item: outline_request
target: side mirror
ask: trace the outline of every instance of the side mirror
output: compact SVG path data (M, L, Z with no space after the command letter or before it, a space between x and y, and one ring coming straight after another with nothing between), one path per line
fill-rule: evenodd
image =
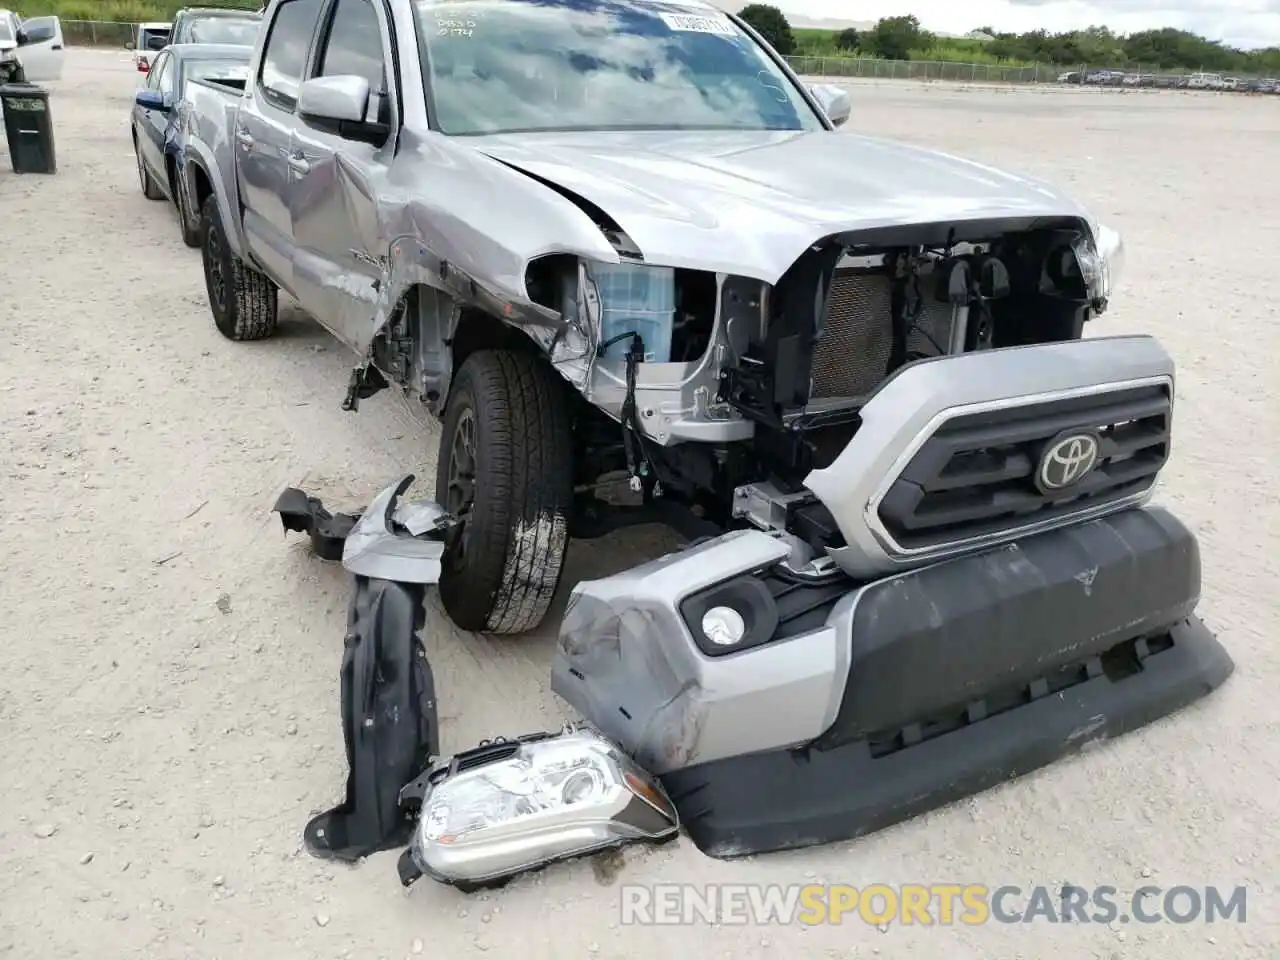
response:
M839 86L827 84L809 86L809 91L834 126L838 127L842 125L849 119L851 112L851 100L847 90Z
M128 51L133 51L135 48L135 43L132 41L126 41L124 45L124 49Z
M328 126L336 124L361 124L365 119L371 91L367 79L352 75L339 75L315 78L305 81L300 87L297 102L297 111L302 120Z
M166 102L163 95L159 90L151 89L140 89L135 92L135 104L142 108L165 113L169 112L170 107Z
M372 91L367 79L353 75L339 75L310 79L300 86L297 102L297 114L303 122L317 129L332 133L345 139L381 146L390 133L387 124L367 121Z

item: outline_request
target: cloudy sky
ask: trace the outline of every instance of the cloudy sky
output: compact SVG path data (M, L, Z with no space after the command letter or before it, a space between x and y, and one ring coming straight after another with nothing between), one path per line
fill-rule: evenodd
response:
M1248 47L1280 45L1280 0L1088 0L902 0L775 0L782 9L807 17L866 21L913 12L928 30L961 34L986 23L1000 30L1021 32L1041 27L1054 33L1102 23L1121 33L1164 27L1184 29L1237 46Z

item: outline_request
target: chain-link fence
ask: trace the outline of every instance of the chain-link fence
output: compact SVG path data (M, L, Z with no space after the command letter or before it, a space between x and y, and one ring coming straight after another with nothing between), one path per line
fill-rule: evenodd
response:
M122 48L136 39L137 23L106 21L64 20L61 23L65 42L72 46L85 46Z
M786 58L794 70L801 75L838 78L897 79L1016 83L1053 82L1066 70L1055 66L1047 65L1016 67L972 63L886 60L873 58L837 57L793 57Z
M1026 66L953 62L884 60L874 58L793 56L786 58L794 70L801 75L834 79L849 78L947 81L1004 84L1051 83L1073 83L1101 87L1139 87L1172 88L1188 86L1190 74L1165 72L1138 65L1100 67L1092 65L1066 66L1055 64L1037 64ZM1227 77L1211 73L1223 83L1219 89L1248 89L1266 85L1265 78L1246 75ZM1200 81L1190 85L1215 87L1216 81Z

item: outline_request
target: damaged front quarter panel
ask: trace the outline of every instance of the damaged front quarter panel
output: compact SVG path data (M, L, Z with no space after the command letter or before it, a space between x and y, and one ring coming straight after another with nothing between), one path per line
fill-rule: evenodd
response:
M351 573L368 578L418 584L433 584L439 581L446 537L452 525L451 519L439 505L431 501L400 502L401 497L415 479L413 475L406 475L395 484L384 489L373 500L347 535L342 556L343 565Z
M368 239L369 250L350 250L350 255L378 265L372 314L359 329L336 332L362 355L362 367L374 366L421 397L433 413L439 413L447 396L452 367L452 343L469 311L476 311L523 332L553 357L567 325L563 314L529 300L524 276L530 261L553 254L617 262L617 253L597 226L574 203L495 160L445 138L421 136L406 128L382 189L369 192L369 202L376 204L376 236Z

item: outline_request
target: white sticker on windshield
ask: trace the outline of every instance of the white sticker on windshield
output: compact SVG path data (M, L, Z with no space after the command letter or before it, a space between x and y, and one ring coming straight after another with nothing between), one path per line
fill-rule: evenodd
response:
M715 34L725 36L735 36L736 32L731 22L725 18L712 15L672 14L663 12L659 14L662 19L671 30L678 31L697 32Z

